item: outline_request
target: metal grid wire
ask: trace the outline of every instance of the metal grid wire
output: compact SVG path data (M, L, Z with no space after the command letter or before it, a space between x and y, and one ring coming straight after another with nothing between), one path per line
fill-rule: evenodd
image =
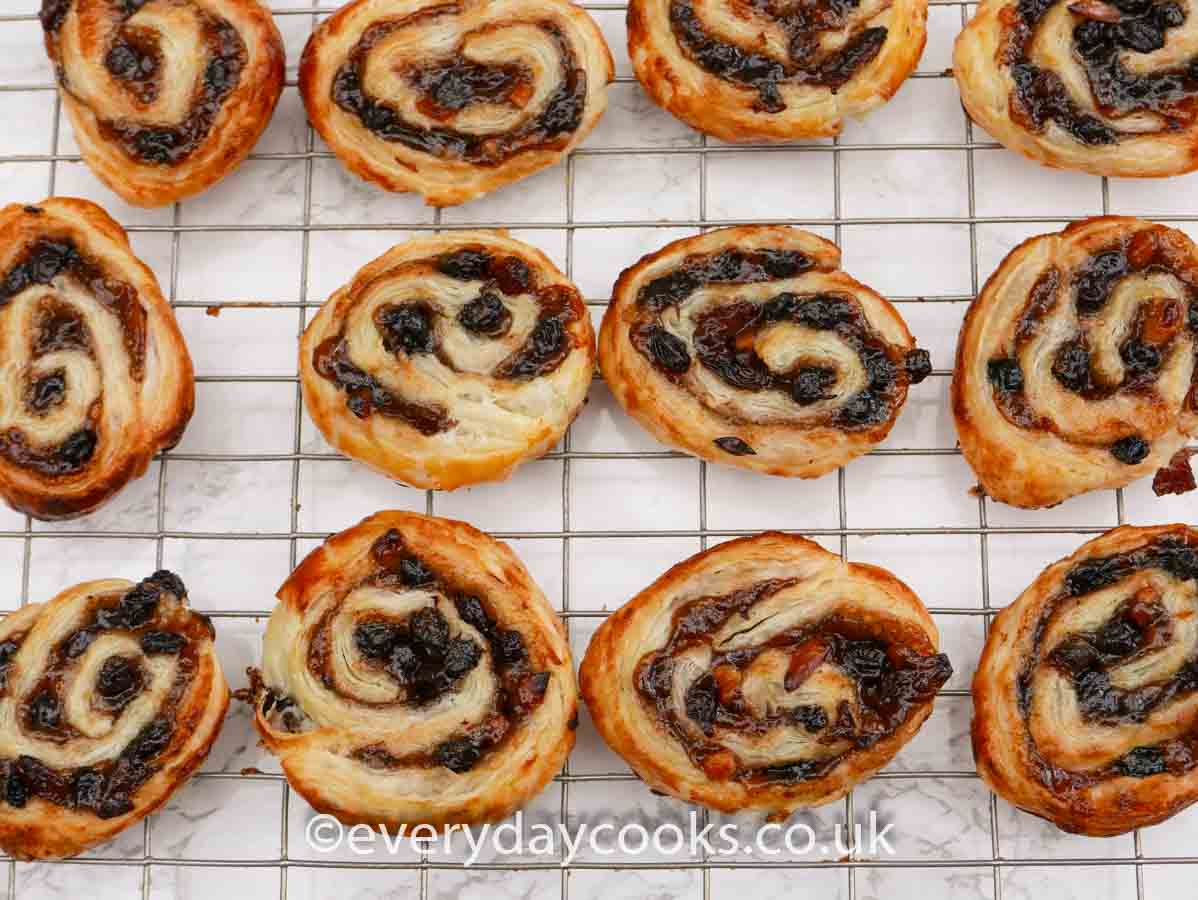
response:
M992 141L980 139L966 116L963 141L898 143L827 143L800 145L721 145L706 141L687 147L613 146L577 149L566 162L566 220L512 224L523 231L565 231L566 274L573 279L575 238L582 229L705 229L761 221L710 217L707 208L708 160L718 153L831 153L834 185L833 218L770 218L770 223L831 228L839 246L844 226L934 224L969 226L972 293L889 297L898 304L970 301L979 288L978 225L1060 223L1062 216L977 216L974 151L1000 147ZM22 530L0 530L0 538L23 539L22 603L28 602L33 541L79 538L154 539L158 566L162 565L165 540L176 538L247 541L288 540L292 569L298 561L300 541L325 539L329 533L299 530L300 462L344 459L339 454L301 451L302 406L298 378L293 375L200 375L197 383L288 383L296 385L292 451L284 453L160 453L155 531L35 530L27 517ZM427 231L509 227L505 222L454 224L443 222L440 209L429 223L315 223L312 214L314 160L334 157L329 151L315 149L315 134L309 126L303 152L251 153L250 160L301 160L304 165L302 223L265 224L182 224L179 204L174 204L172 225L127 225L128 232L158 232L172 235L167 294L174 308L255 307L296 310L296 336L302 335L308 310L319 307L324 298L308 295L310 236L317 231ZM287 532L236 533L166 529L165 502L169 463L174 460L194 462L290 462L290 526ZM180 236L192 232L300 232L302 273L299 301L203 301L178 297ZM967 217L843 217L841 155L891 150L964 150L968 185ZM712 869L840 869L846 871L849 900L858 897L857 870L886 868L990 870L995 900L1003 900L1002 870L1009 867L1134 866L1138 900L1145 898L1143 867L1198 863L1198 856L1143 856L1140 832L1134 834L1134 857L1082 858L1064 856L1007 858L1000 857L998 801L988 796L991 855L973 859L859 858L855 852L839 863L813 858L764 862L709 858L642 863L633 858L613 858L606 862L575 861L561 871L561 898L569 900L569 870L600 869L700 870L704 900L712 896ZM676 155L699 158L699 218L576 221L574 204L575 160L593 156ZM688 458L674 451L574 451L568 433L561 448L544 457L562 461L560 530L491 532L500 539L559 539L562 544L562 614L568 629L574 620L605 617L608 613L570 608L571 539L692 537L705 549L711 540L755 533L744 529L715 529L708 527L707 463L698 463L699 516L694 529L582 530L572 528L570 506L572 460ZM846 472L837 472L837 527L801 529L804 535L838 540L841 557L847 557L849 538L887 535L977 536L983 605L979 609L930 608L934 615L980 617L988 627L996 611L990 597L988 540L991 535L1092 535L1108 530L1106 525L999 526L988 523L985 499L978 498L976 526L849 528L846 517ZM140 858L81 858L61 864L140 867L142 898L150 896L151 866L276 867L280 872L280 899L288 898L288 870L294 867L348 869L356 864L295 858L287 852L291 792L282 774L200 772L196 780L227 779L281 783L280 856L276 859L180 859L155 850L151 819L142 823L144 850ZM60 101L55 95L51 154L0 154L0 164L49 163L48 196L55 193L58 163L81 161L78 155L59 153ZM568 763L556 779L561 788L560 816L566 821L572 784L636 780L630 772L571 773ZM977 779L973 769L882 771L875 779ZM460 868L460 863L435 860L424 854L416 864L396 864L394 868L419 870L419 900L427 899L429 870ZM313 26L338 5L312 0L311 4L273 9L275 17L306 17ZM558 861L476 863L475 870L558 870ZM870 455L912 457L960 455L956 448L879 449ZM0 92L53 92L54 83L0 83ZM929 0L933 7L959 7L963 25L972 13L972 0ZM262 610L212 611L216 619L262 619ZM627 3L584 0L578 4L591 11L624 11ZM37 21L34 13L0 14L0 24ZM8 862L8 896L17 896L16 862ZM1196 214L1153 216L1163 222L1198 222ZM856 821L852 793L843 802L843 821ZM947 72L916 72L912 78L951 79ZM1109 184L1102 178L1102 212L1110 209ZM1118 523L1126 521L1122 490L1116 496ZM968 698L968 690L944 689L940 696ZM607 298L587 298L589 306L605 307ZM433 491L427 491L426 512L433 513ZM952 370L940 368L932 375L947 378ZM389 867L372 862L359 864L374 869ZM631 76L618 76L616 83L634 82Z

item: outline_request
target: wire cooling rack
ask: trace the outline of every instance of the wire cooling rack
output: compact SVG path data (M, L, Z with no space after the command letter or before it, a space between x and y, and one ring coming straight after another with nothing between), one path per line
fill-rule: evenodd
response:
M914 836L895 857L789 858L583 859L561 868L556 860L502 859L476 864L467 879L441 880L461 864L423 854L400 860L319 859L303 852L293 822L304 805L277 771L205 770L180 794L216 797L194 818L195 828L234 791L264 782L277 788L278 810L256 809L246 828L278 831L277 849L255 856L196 853L162 833L159 813L117 851L53 864L7 863L7 889L11 897L101 896L291 896L432 897L478 893L569 898L652 895L711 898L748 890L758 896L939 897L1137 897L1192 896L1198 858L1184 855L1187 834L1198 837L1198 817L1175 823L1161 841L1136 832L1127 844L1067 840L1012 811L981 788L959 734L968 721L967 679L942 692L923 756L909 766L896 762L829 815L856 822L873 806L916 797L899 824ZM303 167L301 221L205 224L186 222L177 203L167 224L126 224L134 237L159 233L169 238L169 271L157 270L176 309L295 309L295 336L324 297L308 290L313 236L333 231L414 232L471 227L515 227L524 233L563 233L565 270L574 278L580 249L598 232L624 229L650 231L655 248L679 233L762 220L723 217L709 209L710 169L721 157L758 172L811 155L831 161L832 216L767 219L816 229L842 243L843 230L868 225L883 246L907 224L960 226L968 231L969 291L890 295L908 319L959 315L992 267L979 268L979 228L994 226L1032 233L1055 230L1071 217L1112 210L1112 185L1102 178L1100 208L1025 216L1017 207L979 216L977 155L998 147L971 127L952 99L962 121L959 140L877 142L852 138L802 145L734 147L699 138L678 147L632 143L585 145L565 163L565 221L459 223L439 212L419 221L320 222L313 217L314 168L332 156L308 129L300 150L252 153L250 160L288 161ZM917 469L935 481L959 479L962 462L950 439L935 446L893 446L893 439L869 455L898 462L864 473L858 463L822 480L836 510L822 528L790 526L855 559L867 539L908 538L908 562L899 577L935 583L936 571L919 573L921 559L934 569L950 558L975 574L962 583L961 605L929 605L940 623L956 622L975 632L953 659L959 670L972 668L985 624L1044 563L1129 516L1123 490L1115 493L1112 514L1043 515L1036 521L1004 514L979 497L970 518L910 525L895 519L889 497L865 491L863 522L847 513L855 479L880 478L884 487ZM257 453L172 451L159 457L152 527L136 530L105 529L87 521L47 530L31 521L0 530L0 540L19 546L20 603L45 599L30 595L36 543L100 538L153 541L155 562L162 566L168 541L285 542L291 568L312 544L353 521L337 519L319 531L301 526L301 466L342 457L306 444L298 380L293 374L201 373L197 383L295 385L290 452ZM607 611L571 602L572 555L607 538L612 563L630 539L695 541L694 549L781 522L753 519L760 497L745 496L734 528L711 522L712 488L706 463L696 464L697 517L692 527L591 528L571 508L574 469L591 463L688 459L666 449L583 449L570 436L546 459L560 462L561 527L492 532L520 543L560 542L560 608L580 656L590 630ZM194 530L167 526L168 483L173 473L184 464L288 464L287 530ZM237 233L249 244L270 233L300 234L298 300L211 300L185 296L180 289L180 241L198 232ZM911 160L942 160L932 151L953 151L965 157L965 214L929 216L843 215L846 163L911 151ZM698 165L698 215L593 219L576 215L576 169L590 159L629 160L647 156ZM80 159L60 149L65 133L54 84L21 80L42 58L35 0L6 0L0 16L0 47L14 50L21 65L0 78L0 103L15 95L39 95L52 106L50 153L13 153L22 124L10 118L0 126L0 186L11 166L45 170L47 181L19 179L4 201L34 201L61 188L60 166ZM550 790L550 816L573 822L591 814L587 799L637 781L610 764L566 767ZM336 6L316 2L273 9L290 40L289 61L293 66L307 29ZM591 0L580 4L602 19L613 46L622 42L623 3ZM252 608L212 610L218 625L263 625L271 600ZM965 22L973 9L959 0L931 0L933 20L942 26ZM483 507L455 502L451 513L433 492L424 494L424 510L470 518ZM958 803L972 806L967 825L936 829ZM950 371L943 352L933 378L941 405ZM1150 216L1160 222L1195 223L1198 216L1173 209ZM952 83L948 68L924 69L912 77ZM655 558L640 585L683 556ZM584 728L574 761L588 742L592 758L599 739ZM1193 516L1193 503L1168 507L1164 517ZM363 888L353 875L367 869L382 878ZM229 722L251 743L248 717ZM937 731L933 723L951 714L958 728ZM1198 199L1198 190L1181 178L1174 189ZM782 489L761 478L750 485L764 493ZM589 295L587 303L600 314L607 298ZM869 282L846 251L845 268ZM557 478L556 470L537 464L536 477ZM626 595L606 598L605 608L618 607ZM955 753L939 753L940 742L958 745ZM626 69L616 81L636 89ZM377 254L364 248L354 267ZM924 246L913 252L936 255L941 248ZM957 830L973 834L962 848ZM887 784L904 786L888 799ZM225 664L236 685L240 672Z

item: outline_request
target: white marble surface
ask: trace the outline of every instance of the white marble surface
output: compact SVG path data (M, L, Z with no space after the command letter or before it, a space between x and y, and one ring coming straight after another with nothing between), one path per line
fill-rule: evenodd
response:
M411 848L393 856L320 855L305 845L304 828L315 813L282 783L276 761L256 744L247 710L236 704L201 774L158 814L78 863L0 865L0 891L21 898L346 898L350 900L513 898L878 898L1071 898L1131 900L1137 896L1134 840L1072 838L991 798L971 772L968 686L983 639L982 606L1008 604L1043 566L1078 546L1079 534L991 534L950 534L860 535L869 528L970 530L978 525L1089 528L1116 524L1120 510L1113 493L1091 495L1033 515L973 498L971 472L957 455L944 375L917 387L884 449L915 454L869 456L817 482L772 481L679 458L551 459L528 465L509 483L436 496L397 485L335 455L297 407L295 339L309 312L295 305L322 301L365 262L428 224L505 224L569 270L598 315L620 270L666 242L694 234L700 221L795 219L841 244L849 272L893 297L938 369L948 369L967 299L1017 241L1105 207L1100 179L1039 168L971 133L949 79L943 77L961 21L960 5L932 5L929 41L919 72L886 107L846 128L837 154L829 141L759 150L728 148L704 139L653 106L629 76L622 9L593 11L614 50L617 74L609 112L575 160L479 201L437 214L414 197L386 194L346 173L309 132L292 82L256 154L223 183L177 209L141 210L122 203L81 164L65 115L53 142L54 92L0 90L0 202L37 200L49 191L95 199L133 230L132 242L182 307L177 312L199 373L197 414L177 452L96 515L68 524L39 524L0 508L0 611L49 596L68 583L99 576L140 577L160 563L184 574L197 607L217 615L218 651L235 687L255 661L275 589L317 539L383 507L435 511L502 533L538 532L511 540L556 607L593 613L614 610L670 564L700 549L699 524L716 531L850 528L843 545L848 557L891 568L931 605L957 672L927 725L880 777L854 791L853 811L896 824L899 867L875 859L854 870L831 862L789 871L744 854L704 876L695 857L641 857L667 866L637 870L631 858L582 855L583 867L501 871L420 865ZM627 779L552 784L526 811L535 820L579 822L684 822L688 808ZM1142 896L1191 897L1198 867L1151 863L1194 853L1198 811L1142 832ZM598 381L567 445L578 453L657 454L661 448L619 410ZM1109 211L1161 216L1193 213L1198 176L1148 183L1111 180L1106 195ZM48 86L51 76L35 21L0 21L0 85ZM602 744L583 710L571 774L626 776L626 765ZM1156 499L1143 483L1125 491L1122 515L1130 522L1194 517L1193 498ZM292 81L312 15L280 15ZM796 817L823 834L848 814L844 803ZM571 645L580 656L599 619L570 618ZM0 16L33 13L39 0L3 0ZM204 310L231 301L286 305ZM992 221L1012 215L1052 220L1029 223ZM277 8L295 10L308 0L274 0ZM632 530L648 537L586 536ZM815 538L839 552L838 534Z

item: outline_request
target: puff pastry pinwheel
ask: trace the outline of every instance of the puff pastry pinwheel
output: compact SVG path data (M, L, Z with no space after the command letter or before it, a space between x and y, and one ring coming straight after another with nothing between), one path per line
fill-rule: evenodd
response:
M889 100L916 67L926 41L927 0L803 0L799 2L755 0L630 0L628 14L629 52L637 78L655 102L691 126L725 141L786 140L839 134L846 117L859 117Z
M1004 145L1042 164L1109 176L1154 177L1180 174L1198 168L1198 22L1192 21L1188 3L1161 0L982 0L974 17L956 40L953 69L965 107L972 119Z
M889 302L839 269L840 251L834 244L808 232L781 226L742 226L677 241L640 260L620 275L601 329L599 348L601 373L619 403L658 440L708 460L775 475L816 477L843 465L886 438L909 390L932 371L928 352L918 349L898 312Z
M652 789L726 812L757 810L779 819L800 808L833 802L882 767L913 737L932 710L933 697L953 673L947 657L937 653L938 630L915 594L889 572L872 566L846 563L807 539L777 532L723 543L678 564L603 622L590 643L580 671L581 692L600 735Z
M92 511L146 469L155 452L177 443L193 411L194 387L191 361L171 310L150 270L132 254L125 232L98 206L79 199L53 198L35 206L10 205L0 210L0 493L13 507L41 519L71 518Z
M41 18L47 51L53 64L82 158L102 181L129 203L149 207L166 205L205 190L228 174L251 150L271 118L283 87L285 68L283 41L266 6L257 0L42 0Z
M1105 217L1074 223L1060 233L1033 237L1009 253L968 311L958 344L952 399L960 446L986 494L1002 502L1026 508L1046 507L1089 490L1120 487L1172 463L1188 475L1183 445L1187 436L1198 432L1195 350L1198 333L1198 248L1180 231L1131 218Z
M447 489L507 477L521 461L543 455L555 445L583 405L594 370L594 333L580 293L539 250L495 232L461 232L408 241L370 263L325 303L301 339L300 370L305 405L326 439L341 451L395 479L420 488Z
M137 584L118 579L87 582L68 588L46 603L26 605L0 621L0 848L18 859L48 859L74 856L112 837L161 807L202 764L221 729L230 695L214 649L214 632L209 618L188 609L185 585L171 572L159 571Z
M1083 545L1075 554L1048 567L993 623L974 681L973 749L979 773L992 790L1010 802L1069 831L1095 836L1116 835L1163 821L1198 799L1198 530L1181 525L1145 527L1121 526Z
M573 745L577 720L577 690L564 627L512 549L464 523L403 512L380 512L330 539L307 557L285 582L265 633L262 672L250 672L255 687L256 725L267 747L278 756L289 782L315 808L343 821L390 827L481 823L503 818L525 804L556 775Z
M430 206L458 205L555 164L587 136L607 107L607 87L614 75L612 56L595 21L568 0L464 0L451 4L436 0L354 0L316 28L305 49L300 70L300 89L312 124L349 171L390 191L420 193Z

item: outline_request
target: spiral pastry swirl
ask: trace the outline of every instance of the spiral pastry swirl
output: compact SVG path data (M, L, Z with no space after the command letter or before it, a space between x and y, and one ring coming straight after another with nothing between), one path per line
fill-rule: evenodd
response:
M843 465L885 438L906 398L908 388L932 371L928 352L919 350L894 306L840 270L840 249L816 235L784 226L747 226L720 230L674 242L624 271L616 285L600 334L600 366L605 380L620 404L660 441L711 461L775 475L816 477Z
M1085 544L1073 555L1050 566L993 622L973 685L973 745L978 771L992 790L1012 803L1071 832L1100 836L1119 834L1166 820L1198 798L1198 530L1182 525L1146 527L1121 526Z
M0 848L21 860L71 857L111 838L162 806L202 764L220 731L230 694L214 650L214 632L209 618L188 609L185 586L175 574L160 570L137 584L117 579L88 582L67 589L46 603L28 605L0 621Z
M542 455L556 444L583 405L594 368L594 333L580 293L539 250L495 232L462 232L452 235L416 239L398 246L369 264L326 302L301 338L300 367L304 401L316 425L333 446L387 475L416 487L446 489L507 477L522 461Z
M1123 486L1146 474L1172 466L1189 475L1182 444L1198 430L1196 343L1198 336L1198 248L1180 231L1130 218L1105 217L1074 223L1060 233L1033 237L1012 251L988 281L967 314L959 342L951 397L961 449L989 497L1027 508L1050 506L1086 491Z
M35 206L10 205L0 210L0 377L0 493L13 507L41 519L71 518L92 511L146 469L156 450L176 444L192 414L195 397L191 362L173 314L150 270L132 254L125 231L100 208L82 199L53 198Z
M689 125L725 141L786 140L839 134L847 117L859 117L887 101L915 69L926 42L927 0L630 0L628 16L629 51L638 80L655 102Z
M553 165L586 137L607 107L607 86L615 74L611 54L596 23L580 8L564 0L354 0L322 24L311 36L301 61L300 88L312 124L348 170L391 191L420 193L431 206L457 205Z
M953 70L968 114L1003 145L1043 164L1110 176L1155 177L1185 173L1198 167L1198 23L1187 4L1168 0L984 0L956 42Z
M56 71L64 106L72 123L82 158L102 181L129 203L150 207L166 205L202 191L226 176L249 152L267 126L282 90L285 72L283 42L269 11L256 0L42 0L41 18L47 51Z
M289 781L315 808L346 822L388 826L485 822L503 818L526 803L557 773L574 742L578 695L564 627L511 549L463 523L402 512L380 512L330 539L308 556L283 585L264 639L262 673L253 672L257 727L266 745L278 756Z
M934 695L953 673L947 657L937 653L937 627L913 592L887 571L871 566L845 563L812 542L794 535L768 533L727 542L681 562L604 621L590 643L580 671L581 693L602 737L652 789L727 812L758 809L780 819L799 808L833 802L886 764L918 730L931 711Z

